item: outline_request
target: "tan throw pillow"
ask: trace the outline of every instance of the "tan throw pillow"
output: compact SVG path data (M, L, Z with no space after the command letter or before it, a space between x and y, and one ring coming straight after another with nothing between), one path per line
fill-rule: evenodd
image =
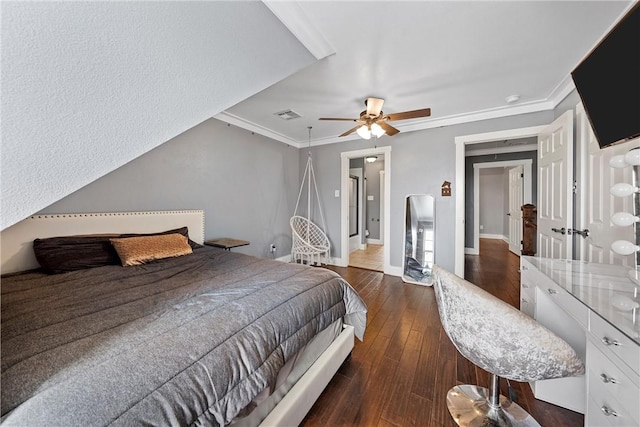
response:
M123 266L127 266L140 265L153 260L182 256L192 253L192 248L189 246L187 237L180 234L168 234L164 235L157 235L110 239L118 255Z

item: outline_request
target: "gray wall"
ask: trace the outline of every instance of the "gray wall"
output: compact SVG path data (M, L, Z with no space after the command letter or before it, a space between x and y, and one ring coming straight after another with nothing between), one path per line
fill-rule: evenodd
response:
M474 185L474 169L473 165L477 163L482 163L512 160L529 159L533 159L532 170L532 200L535 205L537 198L537 151L495 154L479 156L470 156L465 158L465 247L470 248L474 246ZM553 118L549 116L549 121L541 124L547 124L552 122Z
M353 140L338 144L323 145L312 148L319 189L327 222L327 233L332 243L332 256L337 257L341 255L340 229L340 199L334 196L334 191L340 188L340 174L341 152L351 151L391 145L391 182L390 201L391 205L390 224L390 236L385 236L385 243L390 245L392 266L400 267L402 263L402 244L404 200L407 194L434 194L436 201L436 262L451 272L454 268L454 242L455 194L450 197L442 197L440 191L443 181L450 181L455 192L455 137L459 136L547 124L553 120L553 111L541 112L412 132L400 133L392 137L386 136L374 141ZM306 162L307 150L300 150L301 163Z
M569 110L574 110L576 105L581 101L578 92L574 89L562 100L554 110L554 119L560 116L565 112ZM575 134L575 126L574 127L574 136ZM575 120L573 124L575 125Z
M505 203L504 186L505 168L488 168L479 170L479 176L480 180L479 184L480 200L479 219L480 225L484 227L479 234L505 235L504 222L508 208Z
M298 149L212 119L201 124L45 209L41 213L182 209L204 209L206 214L206 238L229 236L250 240L252 245L236 250L258 256L267 256L270 242L278 246L277 257L290 253L291 240L288 222L294 208L302 175L307 161L308 149ZM444 180L450 181L455 193L455 137L474 134L547 124L554 119L554 110L404 133L374 141L354 140L311 148L320 198L334 257L341 256L340 227L340 200L333 192L340 189L340 152L391 145L391 192L390 236L385 236L385 244L390 245L392 266L400 267L402 263L403 206L406 194L433 194L436 199L436 262L449 270L454 270L454 238L455 197L442 197L439 190ZM317 203L312 206L312 218L320 223Z
M234 237L249 240L251 245L233 250L257 256L269 257L269 244L276 243L277 257L290 254L291 236L289 221L294 209L299 187L299 162L301 150L226 124L214 119L210 119L46 208L41 213L94 212L199 209L205 210L205 238Z

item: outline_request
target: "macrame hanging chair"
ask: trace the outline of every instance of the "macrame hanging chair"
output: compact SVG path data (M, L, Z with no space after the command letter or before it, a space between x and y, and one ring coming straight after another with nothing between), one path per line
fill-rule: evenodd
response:
M322 211L313 168L312 157L310 149L311 127L308 127L309 133L309 153L307 162L293 216L290 220L290 224L292 232L292 262L313 265L329 264L330 244L325 232L326 227L324 217ZM318 208L322 222L322 229L310 220L311 214L311 185L312 183L317 198ZM300 199L306 182L307 189L307 217L297 215Z

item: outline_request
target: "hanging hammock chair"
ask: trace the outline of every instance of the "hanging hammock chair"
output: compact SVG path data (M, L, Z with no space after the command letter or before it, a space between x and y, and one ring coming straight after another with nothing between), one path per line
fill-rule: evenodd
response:
M311 151L309 151L308 161L306 166L293 216L290 220L290 224L292 231L292 262L313 265L329 264L330 244L325 232L326 227L321 207L312 161ZM302 192L305 186L305 180L307 184L307 216L311 217L311 187L312 181L316 195L320 214L322 222L322 229L308 218L297 215L298 208ZM309 127L309 144L310 146L311 127Z

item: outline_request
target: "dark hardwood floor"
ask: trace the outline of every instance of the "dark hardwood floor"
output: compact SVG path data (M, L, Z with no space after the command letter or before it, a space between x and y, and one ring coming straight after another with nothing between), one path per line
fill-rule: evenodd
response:
M360 294L368 306L368 324L364 342L357 341L351 357L345 362L319 398L301 425L306 426L455 426L446 406L446 392L456 384L475 384L488 387L490 375L476 367L459 354L441 327L433 289L429 287L406 284L399 278L372 271L355 268L329 267L342 275ZM480 256L465 256L466 278L491 293L517 307L519 303L519 258L508 251L506 243L496 240L481 239ZM534 399L528 384L511 382L518 395L518 403L543 426L583 426L583 415ZM502 390L507 390L503 379Z

